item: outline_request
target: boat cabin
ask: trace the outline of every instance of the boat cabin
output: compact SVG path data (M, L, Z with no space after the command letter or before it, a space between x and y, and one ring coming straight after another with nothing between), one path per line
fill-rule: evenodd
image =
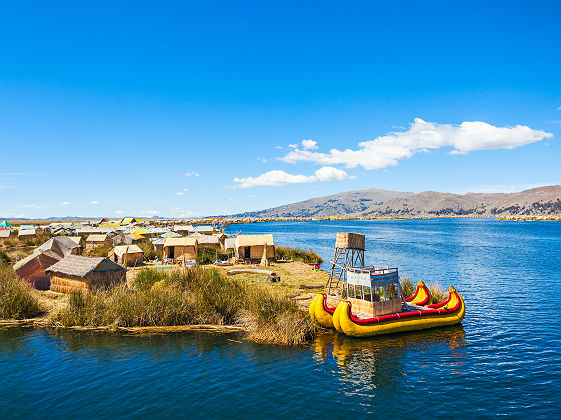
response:
M346 294L346 299L352 303L353 312L359 312L371 316L377 316L400 312L402 308L403 295L399 281L398 269L394 268L377 266L367 266L363 267L347 267L344 283L343 293Z

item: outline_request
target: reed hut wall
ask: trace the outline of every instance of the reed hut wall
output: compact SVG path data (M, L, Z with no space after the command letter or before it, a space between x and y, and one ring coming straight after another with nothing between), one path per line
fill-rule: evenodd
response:
M262 259L264 253L265 245L255 245L253 246L247 246L249 247L242 246L238 247L236 251L236 258L243 259L247 258L245 256L246 248L249 248L250 259L254 260L258 260ZM275 258L275 250L274 245L267 245L267 258Z
M118 284L126 282L126 270L119 270L117 271L95 271L90 273L84 277L60 273L53 274L50 279L50 288L52 291L64 293L70 293L75 290L81 290L85 292L98 289L106 289Z
M187 260L197 260L197 246L192 246L170 246L164 247L164 258L168 258L169 252L169 248L173 248L173 259L180 260L184 259Z

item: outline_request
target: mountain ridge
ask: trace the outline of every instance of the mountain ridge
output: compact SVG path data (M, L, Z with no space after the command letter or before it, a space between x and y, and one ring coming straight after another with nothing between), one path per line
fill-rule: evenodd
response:
M358 190L318 197L263 210L246 212L233 215L237 217L294 218L309 218L341 216L346 217L408 217L469 216L480 217L525 215L532 216L561 215L561 185L551 185L534 188L512 193L473 193L460 194L432 191L423 191L419 193L404 192L379 189Z

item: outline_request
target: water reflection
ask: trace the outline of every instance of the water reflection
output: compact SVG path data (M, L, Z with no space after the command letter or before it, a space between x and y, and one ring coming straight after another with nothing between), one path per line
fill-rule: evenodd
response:
M336 370L335 374L341 382L348 382L360 388L368 388L372 389L382 386L398 389L411 368L416 369L426 367L421 365L413 366L407 365L413 362L424 360L423 356L416 359L415 354L431 353L432 349L440 353L445 352L442 362L450 366L453 373L461 373L466 343L464 327L459 326L416 332L360 339L348 337L342 334L332 333L320 335L315 341L313 347L315 361L322 364L328 364L331 360L335 361Z

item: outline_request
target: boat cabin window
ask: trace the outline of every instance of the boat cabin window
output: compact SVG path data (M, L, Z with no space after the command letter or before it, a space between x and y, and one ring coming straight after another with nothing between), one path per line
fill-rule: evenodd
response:
M357 267L347 268L344 283L344 290L346 297L357 311L366 313L374 316L397 312L401 310L402 293L397 268L371 266L369 267Z

